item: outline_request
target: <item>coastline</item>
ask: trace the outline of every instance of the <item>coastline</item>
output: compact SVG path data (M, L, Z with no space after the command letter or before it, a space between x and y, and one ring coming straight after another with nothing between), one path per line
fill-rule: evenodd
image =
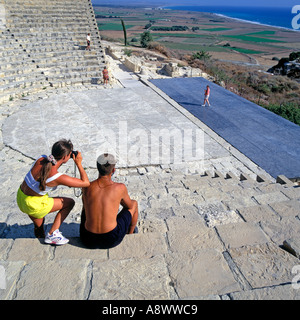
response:
M234 20L240 22L248 23L257 25L261 26L274 28L279 29L284 29L282 30L289 31L300 32L300 30L290 29L286 27L271 25L262 23L249 20L242 19L238 18L234 18L229 16L223 15L225 14L212 13L211 14L221 17Z
M211 11L205 11L193 10L192 7L187 6L185 10L184 7L180 6L176 7L177 6L164 6L160 8L162 8L167 10L182 11L186 11L202 13L206 13L214 15L220 17L240 22L254 24L259 26L275 28L280 29L282 29L286 31L291 31L300 32L300 28L299 30L282 26L274 25L260 22L251 20L234 17L227 15L224 13L219 13Z

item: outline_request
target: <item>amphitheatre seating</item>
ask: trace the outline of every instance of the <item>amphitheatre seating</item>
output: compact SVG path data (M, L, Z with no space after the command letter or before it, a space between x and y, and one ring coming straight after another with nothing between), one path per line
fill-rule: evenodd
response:
M76 1L68 0L1 0L0 4L5 10L5 25L2 20L0 27L0 41L1 45L0 52L0 102L11 100L15 97L19 98L38 91L44 90L48 87L60 87L93 83L98 80L105 63L105 59L92 5L90 0L80 0ZM89 32L91 36L91 50L86 52L86 36Z
M118 181L127 183L130 195L139 201L139 233L127 236L121 244L115 248L107 250L94 250L83 247L78 236L78 223L71 223L69 216L62 226L63 233L70 238L70 243L61 247L43 246L37 239L33 239L33 228L24 219L24 225L20 225L20 215L17 208L11 210L9 223L3 225L0 242L0 258L6 269L8 281L6 290L0 290L0 299L80 299L115 300L122 299L147 300L164 299L265 299L299 299L298 291L292 288L290 282L293 277L291 273L293 266L298 264L299 247L292 245L297 242L300 225L298 218L300 189L283 176L275 183L261 176L251 177L241 171L240 176L224 171L208 170L203 173L187 174L180 171L149 166L130 169L118 176ZM289 253L288 247L281 248L286 239L291 246L293 254ZM73 211L80 212L81 204L79 199ZM19 225L13 225L13 219L18 219ZM38 280L39 290L34 289ZM71 195L72 190L67 190Z

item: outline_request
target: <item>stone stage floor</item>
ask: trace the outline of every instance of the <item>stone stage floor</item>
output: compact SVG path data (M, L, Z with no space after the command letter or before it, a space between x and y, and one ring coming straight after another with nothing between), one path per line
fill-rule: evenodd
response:
M176 164L181 164L185 162L198 162L219 158L230 157L230 152L162 98L151 89L137 81L137 85L133 88L123 88L100 90L94 89L55 94L50 97L26 103L6 119L3 125L3 143L33 160L41 154L50 153L53 143L62 138L71 139L75 149L81 151L83 155L83 163L86 167L95 168L98 155L105 152L110 152L118 158L118 167L134 167L143 165Z
M203 78L174 78L172 79L159 79L151 80L151 82L188 111L203 122L210 128L255 163L275 178L282 174L290 178L300 177L300 126L296 125L273 113ZM210 102L212 107L202 107L204 99L204 91L207 85L210 85L211 91Z

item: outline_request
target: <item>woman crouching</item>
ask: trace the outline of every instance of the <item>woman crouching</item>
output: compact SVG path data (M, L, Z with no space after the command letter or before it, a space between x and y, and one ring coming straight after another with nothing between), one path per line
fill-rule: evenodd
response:
M60 185L79 188L86 187L90 185L87 175L81 164L82 160L82 156L79 151L76 157L73 152L73 145L70 140L62 139L54 144L52 148L52 153L50 156L42 155L36 160L27 174L17 193L17 202L21 211L27 214L34 224L34 231L36 238L46 238L44 243L59 245L67 244L69 240L63 236L59 230L60 226L73 208L75 204L74 199L63 197L49 197L48 192L56 189ZM80 173L80 179L63 174L58 172L58 168L63 164L67 162L72 157ZM44 226L45 217L48 213L58 211L53 224L51 228L45 237Z

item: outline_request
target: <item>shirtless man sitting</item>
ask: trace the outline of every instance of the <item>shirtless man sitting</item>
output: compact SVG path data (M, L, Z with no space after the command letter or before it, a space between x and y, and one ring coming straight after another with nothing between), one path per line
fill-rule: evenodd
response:
M81 217L80 234L81 240L87 247L92 248L108 249L116 246L121 243L125 235L134 233L138 218L138 206L137 202L129 197L127 189L125 185L121 183L112 182L112 175L114 174L116 161L113 155L107 154L103 154L97 158L97 167L99 174L98 179L90 183L89 187L83 189L83 208ZM120 205L124 208L118 213Z

